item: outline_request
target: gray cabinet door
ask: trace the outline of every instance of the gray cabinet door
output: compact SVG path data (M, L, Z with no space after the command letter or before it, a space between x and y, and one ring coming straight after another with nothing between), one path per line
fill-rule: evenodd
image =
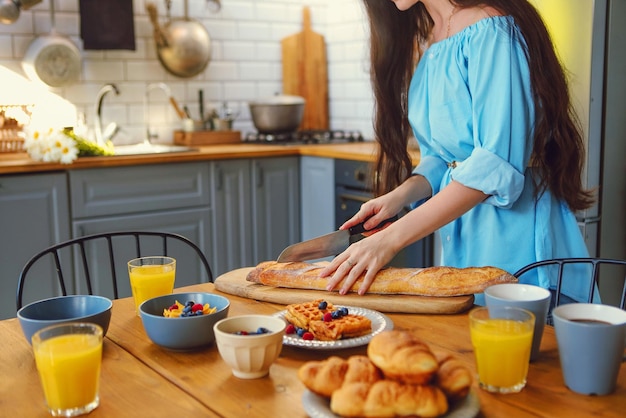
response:
M301 158L300 166L302 195L301 198L301 228L302 240L306 240L335 231L335 178L334 159L328 158L308 157L306 156Z
M0 177L0 319L16 316L16 305L15 301L17 280L21 269L32 256L47 247L70 238L68 192L65 172L44 174ZM52 296L57 294L57 290L53 283L51 275L55 267L51 264L49 269L31 270L31 274L40 279L35 286L28 286L25 290L24 299L30 301Z
M255 236L253 265L269 260L275 260L285 247L296 242L300 241L300 198L299 161L298 157L283 157L279 158L253 159L252 183L253 219L253 228Z
M73 221L73 233L75 237L117 230L162 231L176 233L186 237L195 243L208 255L212 245L210 230L211 218L211 211L207 208L196 208L128 215L122 215L85 220ZM181 244L172 241L168 248L168 254L177 260L175 287L180 287L207 282L208 278L204 268L195 254ZM99 267L90 272L94 286L94 293L113 298L113 288L110 279L111 275L108 255L104 248L97 245L105 245L105 241L95 244L86 249L89 265ZM119 297L131 296L126 259L116 258L115 263L115 272L117 277ZM143 255L161 255L161 240L155 238L154 242L149 241L142 248ZM76 287L80 290L85 290L81 267L76 265L74 269L75 273ZM125 254L134 253L134 248L130 242L123 243L131 247L121 248L119 241L115 248L116 254Z
M210 164L213 181L212 194L213 211L212 230L214 244L211 253L211 261L215 277L231 270L252 265L253 261L253 236L252 223L250 160L244 159L242 160L231 160L215 161Z
M207 163L185 163L183 164L165 164L74 170L68 172L72 194L72 211L74 219L125 213L143 213L151 211L166 210L198 206L205 206L210 204L209 184L210 180Z

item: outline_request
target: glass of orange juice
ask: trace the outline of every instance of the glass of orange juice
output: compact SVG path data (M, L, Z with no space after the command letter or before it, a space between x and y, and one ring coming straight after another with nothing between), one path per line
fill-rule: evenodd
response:
M145 301L154 297L172 293L174 287L176 267L176 259L164 256L149 256L133 259L128 262L128 266L131 289L135 304L136 311L139 316L139 305Z
M43 328L33 335L32 342L36 363L43 389L48 409L52 416L75 416L89 413L99 405L99 397L98 393L102 354L102 346L103 330L99 325L88 323L80 323L66 323Z
M500 393L515 393L521 391L526 384L527 376L533 337L535 317L533 313L525 309L506 306L497 306L495 307L481 307L473 309L469 314L471 339L475 354L479 380L479 386L486 391Z

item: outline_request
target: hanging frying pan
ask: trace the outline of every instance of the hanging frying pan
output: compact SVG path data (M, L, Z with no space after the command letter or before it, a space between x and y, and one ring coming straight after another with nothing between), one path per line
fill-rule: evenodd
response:
M188 17L188 0L184 1L184 17L180 18L169 19L170 0L166 0L168 21L163 27L159 26L156 5L147 2L146 7L153 25L158 58L165 69L173 75L185 78L192 77L204 71L211 58L211 40L207 31L202 23Z
M54 7L54 1L50 1L51 25L51 30L50 34L37 37L30 44L22 60L22 66L27 76L34 81L40 81L51 87L61 87L73 84L79 80L82 65L80 51L70 39L57 33L55 28Z

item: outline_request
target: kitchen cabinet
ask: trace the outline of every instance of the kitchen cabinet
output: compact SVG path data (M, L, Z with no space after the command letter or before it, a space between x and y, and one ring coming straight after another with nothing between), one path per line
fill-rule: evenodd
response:
M301 203L301 239L306 240L335 231L335 159L328 158L303 156L300 161ZM332 260L331 256L322 260Z
M213 246L211 227L212 210L210 196L210 171L207 163L188 163L184 164L164 164L80 170L69 171L69 182L72 193L72 233L74 237L115 230L155 230L181 234L194 242L207 254ZM177 259L176 286L184 286L208 281L208 277L199 261L190 254L180 251L174 247L168 249L171 256ZM107 278L110 273L106 271L95 271L93 279L96 293L111 297L113 292L108 280L99 279L99 275ZM106 266L105 253L92 247L88 253L91 264ZM131 296L128 280L118 280L120 297ZM155 253L160 252L160 241L155 239L154 246L151 242L143 251L147 256L153 247ZM118 278L129 277L125 266L121 265L116 272Z
M0 319L14 317L16 313L15 297L18 277L22 268L35 253L57 242L70 238L70 226L68 191L65 173L61 172L29 175L0 176ZM54 269L52 265L48 271L38 270L33 272L41 278L42 286L29 287L24 297L37 298L48 297L56 291L50 277Z
M288 245L300 241L300 200L299 165L297 156L287 158L270 158L253 160L252 180L253 220L254 241L253 256L255 265L259 262L269 260L275 260L283 249Z
M237 268L255 265L262 261L275 259L284 247L300 240L299 219L300 215L299 166L298 157L279 157L215 161L211 163L214 182L212 190L212 200L214 204L213 232L215 245L212 252L213 265L216 276Z

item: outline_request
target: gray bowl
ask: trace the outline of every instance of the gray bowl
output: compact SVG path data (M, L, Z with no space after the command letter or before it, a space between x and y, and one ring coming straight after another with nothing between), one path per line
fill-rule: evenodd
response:
M81 322L94 323L101 326L105 336L109 326L111 315L112 301L105 297L93 295L68 295L40 300L24 306L16 313L24 334L28 342L31 343L32 335L40 329L52 325L71 322Z
M147 335L154 343L169 350L182 351L200 350L213 344L215 340L213 325L221 319L227 317L230 301L222 296L205 292L195 292L193 293L177 293L156 297L145 301L139 307L140 316ZM212 307L216 307L217 311L213 314L189 317L183 317L171 318L163 316L163 311L177 301L183 304L190 300L202 304L208 303Z

